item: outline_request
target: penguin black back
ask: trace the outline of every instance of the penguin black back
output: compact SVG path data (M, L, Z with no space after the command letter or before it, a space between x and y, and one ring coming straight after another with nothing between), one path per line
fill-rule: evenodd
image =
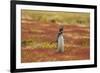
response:
M57 39L56 40L58 40L58 38L61 34L62 36L63 31L63 27L61 27L60 26L59 31L57 35ZM57 42L58 42L59 41L57 41Z

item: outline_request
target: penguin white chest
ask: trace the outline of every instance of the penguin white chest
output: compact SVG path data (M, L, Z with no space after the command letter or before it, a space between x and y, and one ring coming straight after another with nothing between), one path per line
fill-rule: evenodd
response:
M60 35L58 38L58 51L64 52L64 40L63 35Z

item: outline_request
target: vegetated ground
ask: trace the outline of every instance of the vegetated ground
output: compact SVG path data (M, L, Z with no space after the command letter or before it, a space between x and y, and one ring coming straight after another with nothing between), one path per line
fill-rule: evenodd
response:
M64 22L63 27L64 25L64 34L63 32L64 38L64 53L62 53L56 52L57 48L56 43L56 37L59 29L59 25L53 21L48 21L37 19L39 20L35 20L33 19L37 16L30 17L32 16L29 15L36 12L34 12L26 10L26 13L24 9L22 13L21 26L21 40L22 38L21 45L21 61L22 63L37 62L54 61L61 61L78 60L85 60L90 59L90 34L90 30L88 22L86 23L83 19L83 22L81 18L81 22L80 20L75 23L73 21L74 21L72 18L72 21L73 23L69 23L62 21ZM44 15L40 13L39 13L42 17ZM71 13L71 16L68 17L74 17ZM45 17L45 19L49 18L51 17ZM81 14L78 16L82 16L82 14ZM79 20L80 18L77 18L77 20ZM58 20L56 17L55 20ZM90 16L88 15L87 15L85 16ZM52 18L54 18L53 15ZM73 15L75 14L74 12ZM37 17L39 16L38 14ZM38 13L37 11L36 13ZM48 14L50 14L49 12ZM78 14L77 12L76 14ZM83 18L84 20L84 16Z

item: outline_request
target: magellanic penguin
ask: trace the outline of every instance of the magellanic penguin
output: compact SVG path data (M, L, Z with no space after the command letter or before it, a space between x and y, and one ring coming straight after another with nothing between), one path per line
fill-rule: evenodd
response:
M63 27L60 27L59 30L57 37L57 52L64 52L64 42L63 31Z

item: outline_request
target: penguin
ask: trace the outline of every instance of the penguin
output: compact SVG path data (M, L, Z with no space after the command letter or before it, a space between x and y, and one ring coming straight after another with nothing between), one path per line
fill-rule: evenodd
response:
M57 43L57 52L63 53L64 51L64 42L63 31L63 27L61 27L60 26L59 31L57 35L57 41L56 39Z

